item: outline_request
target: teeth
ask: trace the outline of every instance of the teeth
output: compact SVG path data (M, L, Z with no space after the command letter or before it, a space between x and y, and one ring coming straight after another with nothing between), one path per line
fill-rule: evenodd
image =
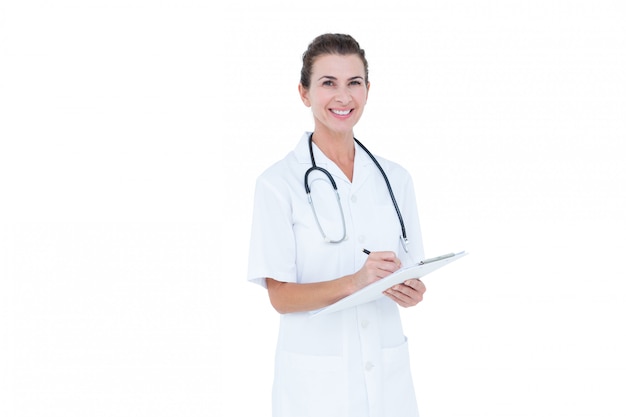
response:
M332 109L334 110L330 110L334 113L338 115L346 115L350 113L350 110L340 111L341 110L336 110Z

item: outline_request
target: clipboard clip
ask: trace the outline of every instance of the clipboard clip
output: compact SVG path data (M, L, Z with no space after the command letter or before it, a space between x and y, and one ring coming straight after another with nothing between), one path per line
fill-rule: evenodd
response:
M455 253L450 253L439 256L420 261L419 264L419 265L423 265L429 263L438 261L452 257L456 255Z

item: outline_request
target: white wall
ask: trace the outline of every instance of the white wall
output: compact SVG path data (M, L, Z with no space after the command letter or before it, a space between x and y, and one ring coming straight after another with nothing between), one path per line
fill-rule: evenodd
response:
M427 297L419 307L404 312L422 416L624 416L626 380L624 331L626 199L624 152L626 101L626 7L617 1L548 1L328 2L249 2L215 6L199 1L59 1L2 2L0 17L0 414L14 416L269 416L269 399L277 319L263 290L244 281L254 180L260 171L289 151L312 120L297 96L301 54L314 36L327 31L351 33L363 45L370 62L372 87L366 112L356 132L372 151L406 165L416 182L427 256L464 248L471 255L426 279Z

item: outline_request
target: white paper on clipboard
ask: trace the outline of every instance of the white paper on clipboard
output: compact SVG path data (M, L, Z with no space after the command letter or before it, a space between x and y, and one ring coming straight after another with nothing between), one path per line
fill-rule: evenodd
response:
M331 305L317 311L311 312L311 317L320 316L372 301L384 296L383 292L392 286L413 278L421 278L430 273L468 254L465 251L457 253L451 254L425 260L415 265L402 268L390 275L369 285L358 291L342 299Z

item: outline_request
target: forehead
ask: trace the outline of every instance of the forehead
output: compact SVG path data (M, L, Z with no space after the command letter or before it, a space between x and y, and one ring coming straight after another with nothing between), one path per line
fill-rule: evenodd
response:
M357 76L365 77L365 67L363 62L359 56L355 54L345 55L328 54L317 57L313 64L312 71L314 77L329 76L333 76L338 78L343 77L347 78Z

